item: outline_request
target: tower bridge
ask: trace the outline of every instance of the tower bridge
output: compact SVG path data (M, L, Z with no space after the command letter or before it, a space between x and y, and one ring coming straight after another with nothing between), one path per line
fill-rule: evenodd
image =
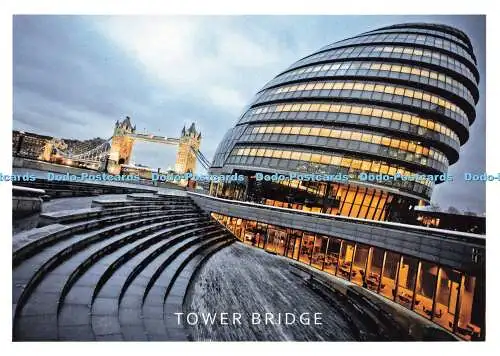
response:
M207 170L211 162L199 151L202 136L193 123L187 128L182 129L180 137L169 137L148 133L141 133L136 131L136 126L132 125L131 118L127 116L123 121L116 121L112 137L105 139L95 139L82 141L68 140L52 137L46 137L33 141L29 133L19 133L16 137L16 142L12 145L17 147L13 154L29 153L29 158L72 165L82 165L88 168L105 171L111 174L120 174L122 166L130 164L134 143L138 141L164 144L177 146L176 160L174 169L176 173L196 172L197 160ZM28 149L22 149L22 145L31 145ZM36 147L31 147L36 141Z

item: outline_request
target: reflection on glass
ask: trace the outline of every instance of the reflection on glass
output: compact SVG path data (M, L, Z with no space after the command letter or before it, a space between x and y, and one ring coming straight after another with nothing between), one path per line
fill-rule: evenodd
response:
M367 265L366 276L366 283L368 288L373 291L377 291L379 285L382 269L384 257L384 250L378 248L372 247L369 256Z
M365 270L368 257L369 253L369 247L367 246L358 244L356 248L351 274L351 281L361 286L366 285L366 279Z
M335 274L336 272L338 261L339 254L341 245L341 240L339 239L333 238L329 238L328 246L327 248L324 267L324 271L326 271L330 273Z
M400 255L392 252L387 252L383 268L382 279L380 289L380 293L386 297L394 300L396 289L396 278L399 266L400 260Z
M287 238L286 229L280 228L275 226L269 225L268 230L268 236L265 248L268 251L273 252L280 255L284 255L286 236Z
M481 329L479 325L482 325L480 313L477 307L477 301L475 304L475 296L476 298L475 291L477 288L476 277L468 276L466 275L462 277L463 281L460 293L459 312L458 322L456 332L461 336L467 340L479 339Z
M414 311L423 316L429 319L431 318L433 301L435 290L438 269L437 265L431 263L425 262L421 262L421 264L417 278L416 294L415 299Z
M323 236L322 236L317 235L315 240L312 254L312 258L311 265L319 269L323 269L323 265L325 260L325 254L327 247L328 238Z
M314 235L310 234L304 233L301 244L299 261L303 262L304 263L310 264L311 260L311 256L313 248L314 240Z
M438 274L438 279L436 295L436 301L434 308L433 320L445 328L451 331L453 328L454 319L457 305L457 299L459 291L461 277L459 272L445 267L441 267Z
M416 259L405 256L403 256L399 271L397 294L396 301L401 304L410 309L412 304L413 296L413 292L415 285L416 278L418 265L418 261Z
M260 248L264 248L264 245L267 237L266 232L267 228L267 224L259 223L257 223L257 231L256 236L257 246Z
M353 258L355 247L354 243L348 243L344 241L341 250L340 254L338 270L337 275L345 279L349 280L351 266Z

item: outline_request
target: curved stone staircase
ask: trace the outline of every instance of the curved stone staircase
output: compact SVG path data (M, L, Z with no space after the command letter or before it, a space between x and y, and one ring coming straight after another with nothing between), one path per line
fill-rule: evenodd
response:
M24 232L19 236L14 236L13 269L13 341L36 340L187 340L189 336L183 325L178 325L174 312L182 312L182 307L192 276L209 256L234 241L234 236L200 210L190 199L179 191L179 195L145 194L129 194L126 200L108 200L101 198L93 201L92 208L41 214L41 228Z

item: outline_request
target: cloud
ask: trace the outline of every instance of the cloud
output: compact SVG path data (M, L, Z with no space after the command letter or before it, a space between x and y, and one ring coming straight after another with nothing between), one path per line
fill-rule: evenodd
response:
M213 21L204 17L153 17L114 17L98 18L94 23L102 35L118 45L127 55L136 60L151 79L162 82L167 92L173 90L177 94L189 95L194 100L205 100L223 110L242 109L255 87L254 80L241 81L244 72L250 73L249 68L261 71L268 66L274 67L291 54L283 45L276 41L270 40L265 31L256 29L250 31L244 28L236 28L230 20Z
M463 28L472 37L479 62L479 69L484 79L484 23L470 17L368 16L361 17L351 16L14 16L13 51L14 128L66 138L88 139L96 136L107 137L111 135L116 120L128 114L140 130L171 137L178 136L183 126L195 122L202 133L201 151L209 158L213 157L216 148L226 131L235 124L242 111L267 81L302 57L332 42L388 24L408 21L443 22ZM472 127L470 141L462 148L460 161L449 169L451 173L462 174L466 170L485 171L484 145L484 97L485 87L482 79L480 89L482 96L478 108L478 118ZM484 211L485 185L456 182L439 185L433 197L445 208L447 203L464 209L468 206L480 212ZM175 162L174 147L138 143L134 148L134 161L154 167L165 167Z

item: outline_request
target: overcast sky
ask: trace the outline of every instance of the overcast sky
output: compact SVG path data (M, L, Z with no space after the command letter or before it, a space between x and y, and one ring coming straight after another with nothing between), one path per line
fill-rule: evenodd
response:
M183 126L195 122L203 135L201 151L211 160L218 144L227 130L234 125L244 107L264 84L295 61L328 44L382 26L404 22L440 22L461 28L471 37L478 61L481 78L477 120L471 128L471 139L462 147L460 160L448 171L457 177L455 181L442 184L435 189L432 200L445 209L452 205L462 210L485 211L485 185L481 183L466 183L460 178L465 171L485 172L485 22L482 16L189 16L185 17L173 16L144 17L138 16L15 16L13 49L14 99L14 128L58 137L84 139L96 137L109 138L112 134L115 121L129 115L138 130L177 138ZM133 161L155 168L173 166L175 159L175 146L137 142L134 148Z

